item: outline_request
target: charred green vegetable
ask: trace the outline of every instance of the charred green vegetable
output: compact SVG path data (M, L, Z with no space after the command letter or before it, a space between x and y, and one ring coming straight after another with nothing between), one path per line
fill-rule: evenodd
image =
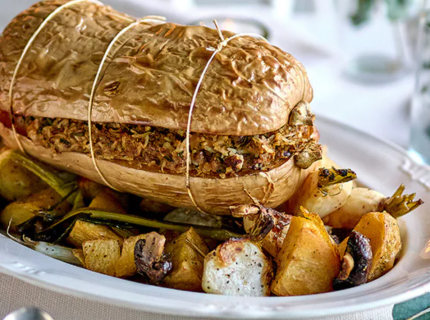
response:
M81 208L67 214L61 219L44 230L45 231L52 229L71 218L79 216L83 218L87 217L101 221L103 223L108 225L113 222L117 226L120 224L127 224L137 226L147 227L155 229L161 229L185 232L192 226L196 232L203 237L211 238L222 241L232 238L240 238L244 236L225 229L210 228L204 227L199 227L185 224L171 223L163 221L153 220L138 216L127 214L122 214L97 210L90 208Z

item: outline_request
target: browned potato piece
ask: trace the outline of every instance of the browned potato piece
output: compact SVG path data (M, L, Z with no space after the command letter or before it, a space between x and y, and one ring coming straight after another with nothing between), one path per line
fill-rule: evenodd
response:
M91 180L81 177L79 180L79 187L85 199L91 199L95 198L98 194L100 192L106 189L107 187L101 184L95 182Z
M181 234L179 237L168 244L165 249L165 253L170 256L173 268L171 273L163 280L163 285L172 288L183 290L202 292L202 281L204 262L204 258L209 252L208 248L204 240L195 232L193 228L191 228L186 232Z
M85 257L82 249L72 249L72 252L75 257L81 262L82 266L86 267L85 266Z
M99 225L84 221L77 221L73 227L66 241L78 248L81 248L83 243L87 241L94 240L99 240L108 239L117 240L121 245L123 242L123 238L118 235L107 226L103 225Z
M120 257L121 249L119 241L115 240L93 240L84 242L83 247L83 251L85 259L85 267L90 270L108 275L115 276L115 268L116 264Z
M272 292L279 296L291 296L313 294L332 291L332 283L334 278L338 275L340 268L340 262L339 253L337 247L324 228L321 219L315 214L305 214L305 217L294 216L292 219L289 230L285 241L278 257L278 270L271 287Z
M10 202L12 201L21 200L41 190L45 189L49 186L31 172L13 161L7 160L0 168L0 196Z
M116 194L109 189L108 190L107 188L102 191L98 193L96 197L92 200L89 206L89 207L115 213L125 214L127 213L126 211L120 202Z
M124 240L120 259L117 262L115 268L115 275L118 277L130 277L137 274L137 269L135 264L134 251L136 243L138 240L146 238L146 234L141 234L141 235L130 237Z
M223 243L205 257L202 285L203 290L208 293L237 296L257 297L270 295L270 286L273 276L273 266L272 259L266 255L259 244L248 238L241 238L239 239L231 239Z
M26 198L26 199L14 202L8 205L0 214L0 221L4 228L7 228L10 222L11 227L11 231L15 231L16 226L34 217L34 214L42 210L50 209L52 206L57 205L50 213L53 215L62 215L67 213L71 209L69 203L65 201L58 205L62 198L56 191L50 188L47 188Z
M359 232L370 240L370 245L372 249L373 259L371 270L367 281L375 280L387 272L392 269L396 259L401 251L402 245L399 228L396 219L386 212L372 212L364 215L354 229ZM342 257L345 251L346 245L348 238L339 245L339 250Z

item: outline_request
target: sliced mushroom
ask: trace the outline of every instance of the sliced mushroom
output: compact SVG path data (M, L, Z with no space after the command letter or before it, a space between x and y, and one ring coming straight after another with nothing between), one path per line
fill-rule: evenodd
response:
M156 284L162 281L172 270L172 263L166 259L166 256L164 255L165 237L155 232L147 233L146 239L141 239L136 242L134 254L135 258L135 262L138 273L148 278L150 284Z
M334 279L333 284L333 288L336 290L346 289L366 283L368 278L372 263L373 257L369 239L362 234L356 231L352 231L347 243L347 247L343 259L342 268L337 278Z

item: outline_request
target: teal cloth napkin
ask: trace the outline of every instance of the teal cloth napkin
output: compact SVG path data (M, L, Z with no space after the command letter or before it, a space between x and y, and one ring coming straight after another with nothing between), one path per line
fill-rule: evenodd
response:
M414 299L395 305L392 312L394 320L406 320L410 319L417 320L430 320L430 293L424 295Z

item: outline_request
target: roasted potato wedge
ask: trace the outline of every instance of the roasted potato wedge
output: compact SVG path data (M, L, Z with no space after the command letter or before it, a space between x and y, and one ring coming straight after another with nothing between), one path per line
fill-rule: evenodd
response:
M371 212L363 215L359 223L355 226L354 230L360 233L369 239L373 255L373 260L371 269L368 277L368 281L375 280L390 270L391 270L401 250L402 246L399 227L396 219L386 212ZM342 258L345 251L348 239L347 237L340 245L339 250Z
M272 284L271 289L273 293L279 296L291 296L313 294L332 291L332 283L334 278L338 275L340 268L340 262L339 253L336 245L325 229L318 215L314 214L306 214L302 217L296 216L292 218L287 236L280 253L278 257L278 268L276 276Z
M318 169L308 175L302 186L301 190L296 197L289 200L288 206L289 211L296 214L300 213L300 207L302 206L312 212L316 212L320 217L324 217L334 211L344 206L352 190L353 185L353 181L331 185L325 188L326 190L319 187L320 170Z
M40 211L47 211L49 208L50 214L54 216L66 214L71 208L70 204L66 201L60 202L62 198L54 189L48 188L33 194L22 200L11 203L0 213L0 221L3 227L7 228L10 222L11 231L15 231L16 226L32 218Z
M202 285L203 290L208 293L220 294L238 296L266 296L270 295L270 285L273 274L273 267L271 259L266 256L260 247L248 239L231 239L217 247L217 249L209 253L205 258Z
M364 214L374 211L377 209L381 202L385 197L382 193L366 188L353 188L350 196L344 206L331 213L323 219L326 224L336 228L347 228L352 230L358 223Z
M89 206L89 207L110 212L113 212L122 214L126 214L127 212L124 208L115 192L109 189L105 188L105 189L99 192L98 193L96 197L92 200Z
M171 260L173 268L171 272L163 281L164 286L176 289L201 292L202 290L202 281L204 262L204 258L209 252L208 248L204 240L195 232L193 228L190 228L187 232L183 233L176 239L167 244L164 252Z
M86 267L85 266L85 257L82 249L72 249L72 252L75 257L81 262L82 266Z
M31 172L13 161L9 160L5 160L5 162L0 167L0 196L10 202L18 200L22 200L31 195L36 193L41 190L45 189L49 186L41 180L41 179Z
M94 240L90 241L83 242L83 252L85 260L85 267L90 270L108 275L115 276L115 269L117 262L120 258L121 252L121 247L119 241L115 240Z
M123 238L116 234L110 227L103 225L94 224L89 222L83 221L77 221L74 225L66 241L77 248L81 248L84 242L92 240L117 240L121 245L123 242Z
M135 247L137 241L146 238L146 234L141 234L141 235L130 237L124 240L120 259L117 262L115 268L115 275L118 277L130 277L137 274L137 269L135 263L134 253Z

